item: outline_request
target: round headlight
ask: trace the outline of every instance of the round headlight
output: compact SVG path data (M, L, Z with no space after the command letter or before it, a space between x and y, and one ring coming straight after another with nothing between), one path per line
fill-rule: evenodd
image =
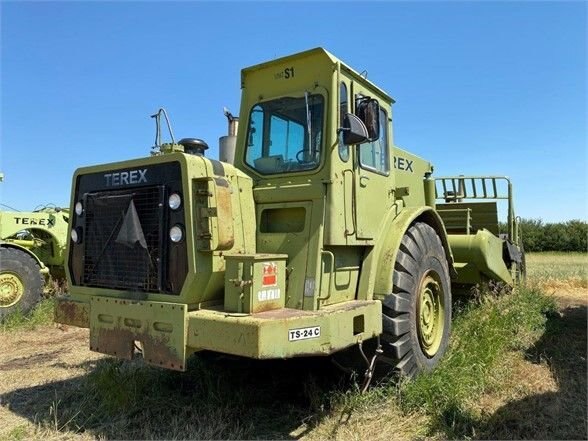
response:
M174 193L169 196L168 200L168 204L169 208L173 210L177 210L181 205L181 198L179 194L175 193Z
M81 230L77 229L79 228L75 228L71 230L71 240L75 243L79 243L81 240Z
M175 225L170 229L169 236L172 242L176 243L180 242L183 238L183 230L181 226L177 225Z
M81 216L83 213L83 207L82 202L80 202L78 201L75 205L75 213L79 216Z

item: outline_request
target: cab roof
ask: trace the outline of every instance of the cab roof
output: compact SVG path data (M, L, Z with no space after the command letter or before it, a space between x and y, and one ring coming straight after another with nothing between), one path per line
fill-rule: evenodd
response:
M242 77L253 72L266 69L273 66L305 58L326 58L334 65L338 64L342 67L340 69L357 81L365 84L392 103L395 103L394 99L383 90L345 63L320 46L312 49L278 58L242 69Z

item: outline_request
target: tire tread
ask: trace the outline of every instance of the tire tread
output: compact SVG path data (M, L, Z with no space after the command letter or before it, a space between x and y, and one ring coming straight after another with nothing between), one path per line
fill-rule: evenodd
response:
M382 299L382 323L383 327L382 340L383 355L381 357L384 363L393 367L394 371L404 376L414 376L422 367L414 350L421 350L415 347L414 341L411 337L411 323L414 314L412 297L417 290L419 282L417 278L422 270L422 263L425 259L436 258L444 268L444 272L441 276L449 282L449 270L444 248L440 238L434 229L427 224L420 222L415 222L405 233L401 241L394 266L392 276L393 287L392 292ZM452 308L449 303L446 308ZM440 354L445 350L446 344Z

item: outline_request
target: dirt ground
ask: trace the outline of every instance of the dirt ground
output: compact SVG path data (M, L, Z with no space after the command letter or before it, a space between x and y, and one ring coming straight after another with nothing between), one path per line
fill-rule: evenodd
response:
M76 381L94 368L96 361L105 356L90 351L88 347L89 330L70 327L45 326L32 331L19 331L0 334L0 439L25 439L34 434L35 438L42 438L44 433L49 434L47 427L38 427L37 413L57 412L60 404L57 391L49 386L66 382L71 387L75 387ZM528 406L537 406L537 417L541 419L544 412L550 412L550 407L561 407L562 403L557 394L565 385L566 366L555 366L545 363L538 363L521 357L513 361L514 377L517 384L513 384L513 390L527 391L521 395L528 396L529 389L545 399L534 402L518 402L517 407L511 404L514 395L510 394L505 403L501 398L490 395L477 403L483 412L507 412L514 420L519 412L528 413ZM563 319L583 321L585 330L588 291L584 289L560 289L551 292L557 300ZM47 438L56 439L93 439L92 433L78 435L72 432L60 433L56 426ZM500 438L500 427L491 432ZM549 433L537 433L538 438L542 435L549 437Z
M92 366L94 361L104 356L90 351L88 347L89 330L70 327L47 326L31 331L22 331L0 334L0 439L19 439L19 428L23 429L23 433L31 433L25 429L36 421L30 419L39 404L39 400L43 400L48 407L58 403L58 398L43 394L36 396L32 392L13 395L15 391L35 391L37 386L62 381L82 375ZM2 401L2 397L9 394L13 396L10 403Z

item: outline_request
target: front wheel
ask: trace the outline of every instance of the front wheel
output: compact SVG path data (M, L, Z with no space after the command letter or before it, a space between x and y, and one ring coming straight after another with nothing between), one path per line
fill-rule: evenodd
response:
M43 288L43 276L41 275L39 266L35 260L25 252L17 249L9 248L0 248L0 321L9 314L18 310L27 313L37 304L41 297Z
M382 299L383 309L382 360L401 375L412 376L421 371L431 370L437 365L447 349L451 326L451 289L448 263L442 243L435 230L427 224L418 221L408 229L403 238L397 255L393 273L393 292Z

